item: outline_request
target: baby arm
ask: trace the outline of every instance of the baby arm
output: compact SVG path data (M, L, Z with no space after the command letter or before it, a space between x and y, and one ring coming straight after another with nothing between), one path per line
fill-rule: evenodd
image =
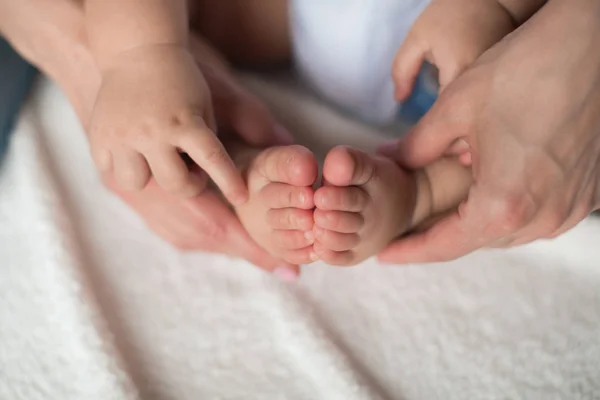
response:
M441 90L458 76L484 52L516 28L516 23L511 12L496 0L432 0L412 26L394 61L393 76L396 87L396 97L398 101L403 101L409 96L424 61L434 64L439 69L439 81Z
M144 189L152 174L163 189L179 194L193 196L203 190L203 180L190 173L179 153L185 153L212 178L228 200L235 204L244 202L247 198L247 191L241 176L215 134L216 129L209 91L203 76L188 49L188 27L187 4L185 0L127 0L123 1L87 0L85 7L86 27L93 52L102 73L102 82L88 129L93 159L101 172L113 172L116 181L121 188L132 190Z
M113 62L117 62L120 55L129 51L147 46L170 45L185 47L188 41L188 16L186 0L127 0L123 1L85 0L85 17L87 30L91 48L101 69L108 68Z
M424 60L438 67L441 90L459 75L487 50L526 21L545 4L547 0L433 0L414 23L396 57L393 68L393 75L396 87L396 98L401 102L409 96Z

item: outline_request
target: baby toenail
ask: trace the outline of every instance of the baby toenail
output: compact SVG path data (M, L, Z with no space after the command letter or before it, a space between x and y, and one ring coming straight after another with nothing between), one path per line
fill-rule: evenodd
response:
M306 231L305 233L305 237L310 243L314 242L315 238L315 234L311 231Z
M304 193L300 193L298 199L299 197L300 204L304 204L306 201L306 197Z
M309 256L310 260L313 262L317 261L318 259L319 261L319 257L316 253L312 252L311 252Z

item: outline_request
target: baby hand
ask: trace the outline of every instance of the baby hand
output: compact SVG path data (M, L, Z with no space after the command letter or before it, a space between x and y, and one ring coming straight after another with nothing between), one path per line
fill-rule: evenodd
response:
M143 190L152 174L159 185L168 191L189 196L198 195L205 185L199 175L190 173L180 153L185 153L212 178L228 200L234 204L243 203L247 197L247 191L244 181L221 143L215 135L215 125L209 89L191 54L183 47L171 45L154 45L137 48L119 56L118 60L103 73L102 85L97 98L89 128L90 142L93 159L101 172L113 172L117 184L126 190Z
M516 24L508 11L496 0L433 0L415 22L396 56L393 67L393 76L396 88L396 97L399 102L405 100L411 93L416 79L421 69L423 62L427 61L437 67L439 71L440 90L450 83L487 50L516 28Z

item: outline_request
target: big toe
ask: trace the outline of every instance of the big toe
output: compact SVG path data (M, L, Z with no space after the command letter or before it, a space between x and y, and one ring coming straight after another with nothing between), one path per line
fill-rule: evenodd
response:
M296 186L310 186L314 184L318 175L318 166L315 158L312 152L303 146L295 145L290 146L276 147L267 149L261 154L261 158L257 165L261 174L266 179L273 182L284 183Z
M366 184L371 178L374 172L374 162L366 153L349 147L339 146L331 150L326 157L323 168L323 177L326 184L337 186L360 186Z

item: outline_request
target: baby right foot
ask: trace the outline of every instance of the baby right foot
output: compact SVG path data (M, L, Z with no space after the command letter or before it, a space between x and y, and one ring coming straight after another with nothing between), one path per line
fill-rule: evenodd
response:
M313 223L314 191L312 187L318 176L318 167L314 156L307 148L295 145L282 147L271 147L261 152L242 150L251 161L241 163L247 165L245 174L249 191L249 199L246 203L236 207L236 211L242 223L252 238L262 247L273 255L287 262L297 265L310 263L317 260L312 248L314 242ZM233 158L240 160L240 152Z

